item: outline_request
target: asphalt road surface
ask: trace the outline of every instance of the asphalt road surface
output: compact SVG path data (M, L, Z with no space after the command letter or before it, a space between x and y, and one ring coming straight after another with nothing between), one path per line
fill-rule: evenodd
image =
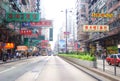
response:
M66 62L64 60L57 56L38 56L40 57L35 57L30 59L22 60L15 62L3 64L0 65L0 81L110 81L105 79L105 80L95 77L94 77L88 74L83 71L78 69Z

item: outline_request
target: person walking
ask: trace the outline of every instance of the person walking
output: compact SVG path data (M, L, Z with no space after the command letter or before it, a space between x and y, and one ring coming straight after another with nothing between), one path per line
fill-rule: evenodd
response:
M3 51L2 55L3 57L2 58L3 62L6 62L7 60L7 52L5 51Z

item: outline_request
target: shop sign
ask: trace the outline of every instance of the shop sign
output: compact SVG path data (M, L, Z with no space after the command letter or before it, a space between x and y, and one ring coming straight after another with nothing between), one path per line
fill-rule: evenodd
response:
M23 35L31 35L32 34L32 30L20 30L20 34Z
M14 47L14 43L5 43L5 44L4 48L9 49L13 49Z
M52 21L50 20L42 20L38 22L30 22L30 26L36 26L43 27L41 26L46 27L51 27L52 25Z
M22 25L24 27L29 27L30 26L30 22L23 22Z
M64 32L64 35L69 35L71 33L69 32Z
M83 32L105 32L109 31L109 26L107 25L84 25L83 28Z
M33 34L29 35L24 35L24 38L38 38L38 35L36 34L31 33Z
M48 29L50 30L49 35L49 40L52 41L53 41L53 28Z
M17 51L24 51L28 50L28 47L26 46L17 46Z
M42 40L40 44L42 48L47 48L48 44L48 40Z
M112 18L114 15L111 13L92 13L91 17L98 18Z
M118 44L118 48L120 48L120 44Z
M6 21L10 22L14 21L21 22L28 22L33 21L31 22L36 22L40 21L40 13L19 13L15 12L13 13L6 13Z

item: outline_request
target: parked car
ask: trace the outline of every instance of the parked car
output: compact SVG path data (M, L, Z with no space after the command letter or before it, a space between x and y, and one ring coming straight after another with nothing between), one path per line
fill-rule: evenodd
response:
M106 58L106 62L107 61L109 65L115 65L120 66L120 54L112 54Z

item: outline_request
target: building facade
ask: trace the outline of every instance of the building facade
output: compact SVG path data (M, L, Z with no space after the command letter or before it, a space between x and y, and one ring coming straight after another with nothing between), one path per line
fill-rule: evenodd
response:
M118 49L117 46L120 42L120 37L119 39L120 33L119 34L120 30L120 1L118 0L90 0L89 5L89 24L92 25L108 25L109 27L109 31L107 32L99 32L89 33L89 39L86 43L88 44L88 48L90 49L93 54L95 50L96 51L99 52L104 50L105 49L107 50L107 54L109 54L118 53ZM112 12L113 16L112 18L95 18L91 17L92 12L93 13L107 13L111 14Z
M0 46L0 59L2 59L2 50L6 49L3 47L3 44L9 42L7 43L11 42L14 43L15 46L14 49L12 47L12 51L11 50L10 48L6 50L10 52L12 52L17 48L16 47L17 45L21 45L22 39L24 38L20 35L19 31L21 24L20 22L7 22L6 17L6 13L9 12L13 12L11 13L17 12L21 12L19 13L26 12L40 12L40 0L33 0L35 1L27 0L0 0L0 43L1 41Z
M80 51L86 51L86 46L85 42L88 38L88 34L82 31L83 29L82 30L83 26L83 25L87 25L88 23L88 4L89 0L77 0L76 5L76 9L77 11L76 16L77 14L76 20L77 18L77 39L80 44Z
M79 43L80 41L80 48L83 48L92 53L96 52L95 51L99 52L104 50L105 49L106 49L108 54L114 53L118 53L118 49L117 47L119 43L120 45L120 37L119 39L120 33L119 34L120 30L120 1L118 0L77 0L76 4L77 14L76 12L77 18L76 16L77 24L77 39ZM83 25L88 25L86 24L93 25L108 25L109 27L109 31L107 32L90 32L86 33L82 31ZM109 14L113 14L113 17L112 18L96 17L97 18L93 17L92 18L92 13L100 13Z

